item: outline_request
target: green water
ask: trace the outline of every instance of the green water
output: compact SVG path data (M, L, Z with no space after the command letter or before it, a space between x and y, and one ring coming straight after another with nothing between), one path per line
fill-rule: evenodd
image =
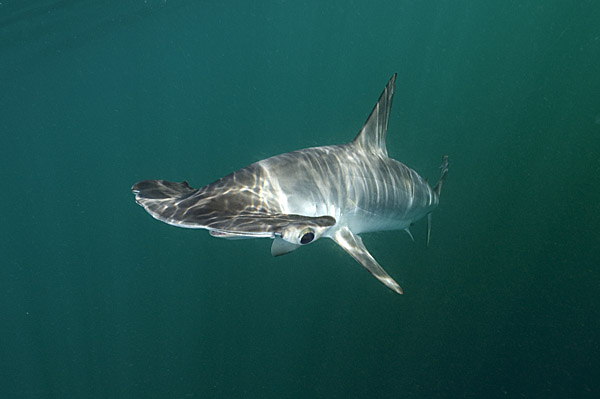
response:
M0 176L2 183L0 230L0 398L304 398L597 397L600 391L600 189L600 4L595 1L237 1L1 1L0 8ZM433 224L431 247L425 248L425 222L414 225L415 243L403 232L366 233L363 238L373 255L405 289L402 297L386 289L330 240L321 240L284 257L271 258L268 240L219 241L203 231L180 229L153 220L134 200L129 187L138 180L156 178L183 181L197 188L256 160L300 148L348 142L354 137L393 72L399 72L388 137L388 153L434 181L442 154L450 154L451 168Z

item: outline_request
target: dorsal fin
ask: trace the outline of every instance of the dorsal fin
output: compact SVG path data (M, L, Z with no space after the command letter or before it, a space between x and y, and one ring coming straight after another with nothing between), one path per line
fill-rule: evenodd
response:
M358 144L366 150L381 154L387 157L386 140L386 136L388 121L394 93L395 80L397 74L394 74L390 79L365 123L360 131L354 139L353 143Z

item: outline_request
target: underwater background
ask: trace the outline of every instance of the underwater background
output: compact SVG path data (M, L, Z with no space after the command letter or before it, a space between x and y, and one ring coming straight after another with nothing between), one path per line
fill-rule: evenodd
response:
M91 1L0 1L0 176L2 181L0 239L0 398L304 398L599 397L600 387L600 3L593 1L407 1L200 1L183 0ZM270 240L219 240L202 230L179 229L152 219L134 200L129 188L140 179L186 180L196 188L258 160L300 148L349 142L359 131L391 74L398 73L387 139L388 154L436 182L442 155L450 156L450 170L433 223L431 246L425 247L425 220L413 226L414 243L403 231L363 234L369 251L405 290L401 296L387 289L330 240L324 239L278 259L270 255Z

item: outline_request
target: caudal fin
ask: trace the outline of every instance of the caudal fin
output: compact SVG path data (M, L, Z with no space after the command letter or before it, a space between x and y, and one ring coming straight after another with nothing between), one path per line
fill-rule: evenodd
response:
M437 195L439 196L441 191L442 186L446 178L448 171L448 166L449 164L448 159L448 155L444 155L442 158L442 162L440 166L441 173L440 178L433 190L434 190Z
M449 164L448 159L448 155L444 155L442 158L442 162L440 166L441 173L440 178L437 183L433 189L436 194L439 198L441 191L442 186L446 178L448 171L448 166ZM431 231L431 227L432 215L430 212L427 216L427 228L426 245L429 246Z

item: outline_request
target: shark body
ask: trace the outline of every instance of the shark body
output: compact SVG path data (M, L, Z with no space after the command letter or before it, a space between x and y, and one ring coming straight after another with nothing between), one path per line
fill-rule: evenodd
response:
M175 226L206 229L215 237L234 239L239 238L273 238L271 250L273 256L283 255L323 237L331 238L380 281L395 292L401 294L403 290L386 272L369 253L358 234L365 232L389 230L406 230L410 235L409 226L424 216L428 216L427 243L429 239L431 212L437 207L441 188L448 171L448 159L445 155L442 160L440 181L433 188L413 170L388 156L385 141L396 76L393 74L364 125L352 142L346 144L311 148L286 153L262 160L234 172L202 188L194 189L185 182L180 183L161 180L149 180L138 182L132 187L137 203L145 208L154 218Z

